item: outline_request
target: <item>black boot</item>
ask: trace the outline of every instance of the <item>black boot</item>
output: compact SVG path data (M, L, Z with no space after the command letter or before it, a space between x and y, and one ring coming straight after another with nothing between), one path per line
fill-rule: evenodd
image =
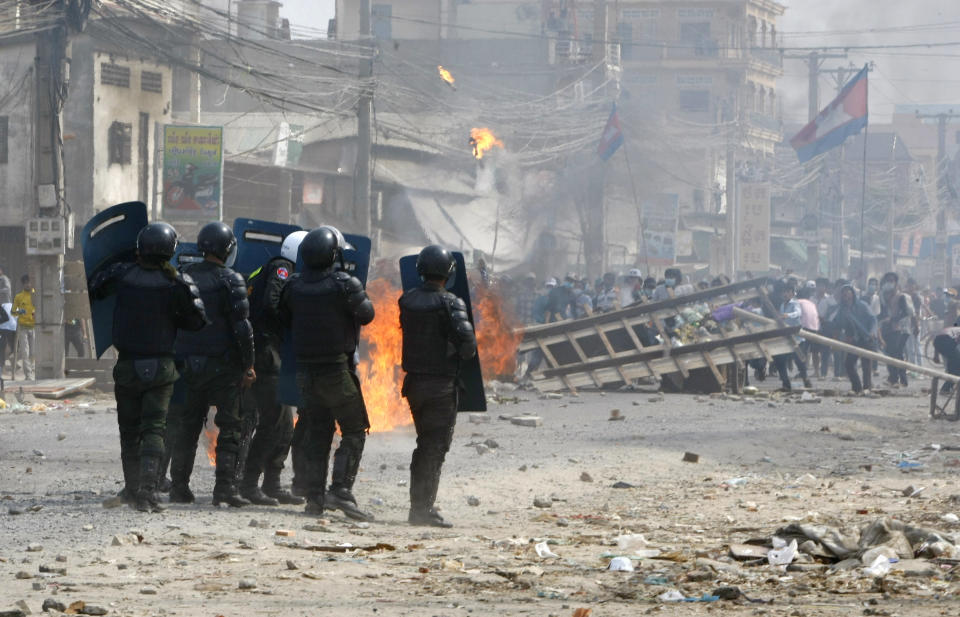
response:
M165 509L160 505L160 498L157 488L160 471L161 455L153 454L142 454L140 458L139 488L137 493L136 510L143 512L161 512Z
M297 496L283 488L280 481L280 476L281 470L277 469L267 469L264 473L264 478L262 486L262 490L263 494L276 500L281 504L292 505L301 505L305 503L304 497Z
M248 472L245 473L240 485L240 495L255 505L278 506L279 504L278 500L265 494L261 490L259 486L259 473Z
M325 504L327 508L332 510L336 509L341 511L344 515L350 519L369 522L376 520L372 513L361 510L358 506L356 500L349 489L345 487L331 487L327 493L325 499Z
M342 436L340 444L334 456L331 485L327 493L325 502L328 509L338 509L346 516L354 520L367 521L374 521L374 515L359 509L352 490L359 468L365 443L365 435L362 431L357 433L349 433Z
M213 495L213 503L215 507L221 504L226 504L232 507L243 507L251 504L239 495L235 483L236 461L237 457L236 453L217 451L216 477Z
M127 443L121 442L121 459L125 485L118 495L124 503L132 506L136 506L137 495L139 488L140 458L138 452L140 446L136 443Z
M429 526L443 528L451 528L453 525L444 519L435 508L431 508L424 510L411 508L408 515L408 523L412 525L421 526Z
M171 486L169 493L169 502L174 503L195 503L195 497L189 487L189 482L196 454L196 444L192 447L188 447L181 450L174 451L170 464Z
M324 495L316 496L311 496L306 499L306 504L304 512L311 515L320 516L324 513Z

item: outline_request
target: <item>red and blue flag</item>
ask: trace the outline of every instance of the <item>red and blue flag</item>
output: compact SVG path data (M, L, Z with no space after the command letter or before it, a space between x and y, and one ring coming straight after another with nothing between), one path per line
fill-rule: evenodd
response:
M609 160L613 155L624 143L624 138L619 119L616 103L614 103L600 142L597 149L598 156L605 161Z
M800 161L804 162L841 144L849 137L857 134L868 125L868 70L866 66L848 82L838 96L798 133L790 141Z

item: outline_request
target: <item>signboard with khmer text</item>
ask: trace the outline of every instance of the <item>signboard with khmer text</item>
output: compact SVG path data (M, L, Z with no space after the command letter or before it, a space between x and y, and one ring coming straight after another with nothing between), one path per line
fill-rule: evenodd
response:
M222 212L222 127L164 125L163 180L163 217L172 220L195 219L220 220Z
M739 254L738 271L765 272L770 268L770 234L771 200L770 184L765 183L740 183L740 199L736 244Z

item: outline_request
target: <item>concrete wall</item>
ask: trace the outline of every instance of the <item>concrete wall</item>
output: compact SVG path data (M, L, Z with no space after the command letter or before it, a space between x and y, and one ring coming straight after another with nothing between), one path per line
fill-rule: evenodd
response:
M140 138L140 113L150 114L147 138L149 160L147 166L147 185L152 191L154 167L152 157L157 148L154 139L155 122L168 123L171 117L171 71L169 67L149 60L127 57L96 51L93 55L93 135L94 153L92 169L93 179L93 192L92 205L95 212L118 203L138 199L140 182L140 155L138 146ZM131 162L123 165L109 163L109 129L115 121L132 124ZM101 84L101 65L111 61L131 69L130 87ZM141 75L143 71L162 73L162 93L157 93L141 90Z
M8 116L8 161L0 164L0 226L21 226L26 218L33 215L35 208L33 180L34 153L34 113L35 87L34 72L35 44L31 40L23 44L0 46L0 79L5 86L0 97L0 115Z

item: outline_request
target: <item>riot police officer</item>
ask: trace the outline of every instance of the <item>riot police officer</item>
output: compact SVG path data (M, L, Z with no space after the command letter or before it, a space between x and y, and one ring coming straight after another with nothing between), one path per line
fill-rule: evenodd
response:
M231 229L221 222L213 222L204 226L198 234L197 248L205 256L202 262L183 265L180 269L196 282L211 322L206 328L194 333L181 332L177 337L176 352L185 360L184 375L187 396L184 405L176 407L180 417L176 444L172 450L170 502L191 503L195 499L189 487L199 437L210 406L216 407L215 422L219 429L216 448L216 465L213 505L227 504L235 508L250 504L237 493L236 480L239 467L241 431L240 405L241 389L248 387L255 381L253 331L250 323L246 284L242 276L229 267L236 255L236 239Z
M359 279L334 268L346 243L336 228L322 227L307 233L299 247L306 271L292 276L281 292L279 308L282 323L290 328L297 362L297 381L302 400L301 421L309 422L309 430L305 431L303 449L306 456L306 513L321 514L326 506L340 510L352 518L370 520L370 516L358 509L352 490L359 467L369 423L356 376L350 370L357 347L360 328L374 319L374 309ZM340 425L341 441L334 464L333 478L329 491L325 491L329 456L336 425Z
M443 462L452 442L457 410L459 368L461 361L473 358L477 350L475 334L463 300L445 290L445 284L456 268L453 256L443 247L432 245L421 250L416 263L417 271L423 281L422 286L404 293L399 301L402 336L402 366L406 374L401 392L410 405L417 435L417 444L412 456L411 465L409 524L450 527L434 507Z
M189 276L179 274L168 262L176 250L177 236L173 227L165 223L150 223L137 234L137 263L118 263L96 275L90 285L90 296L97 300L116 294L112 338L119 355L113 371L121 446L121 456L125 485L121 494L125 501L141 511L161 511L157 487L164 448L165 421L174 383L178 377L174 362L174 345L178 330L198 331L208 322L198 290Z
M249 450L240 487L240 495L255 504L276 506L280 503L296 505L303 504L305 500L292 494L281 486L280 476L290 448L294 427L291 407L280 404L277 399L277 392L281 362L280 356L283 331L277 312L281 290L293 273L298 251L306 231L297 231L288 235L283 241L280 254L250 274L247 280L255 345L255 368L257 380L249 392L257 411L257 425ZM262 473L264 477L262 491L258 483Z

